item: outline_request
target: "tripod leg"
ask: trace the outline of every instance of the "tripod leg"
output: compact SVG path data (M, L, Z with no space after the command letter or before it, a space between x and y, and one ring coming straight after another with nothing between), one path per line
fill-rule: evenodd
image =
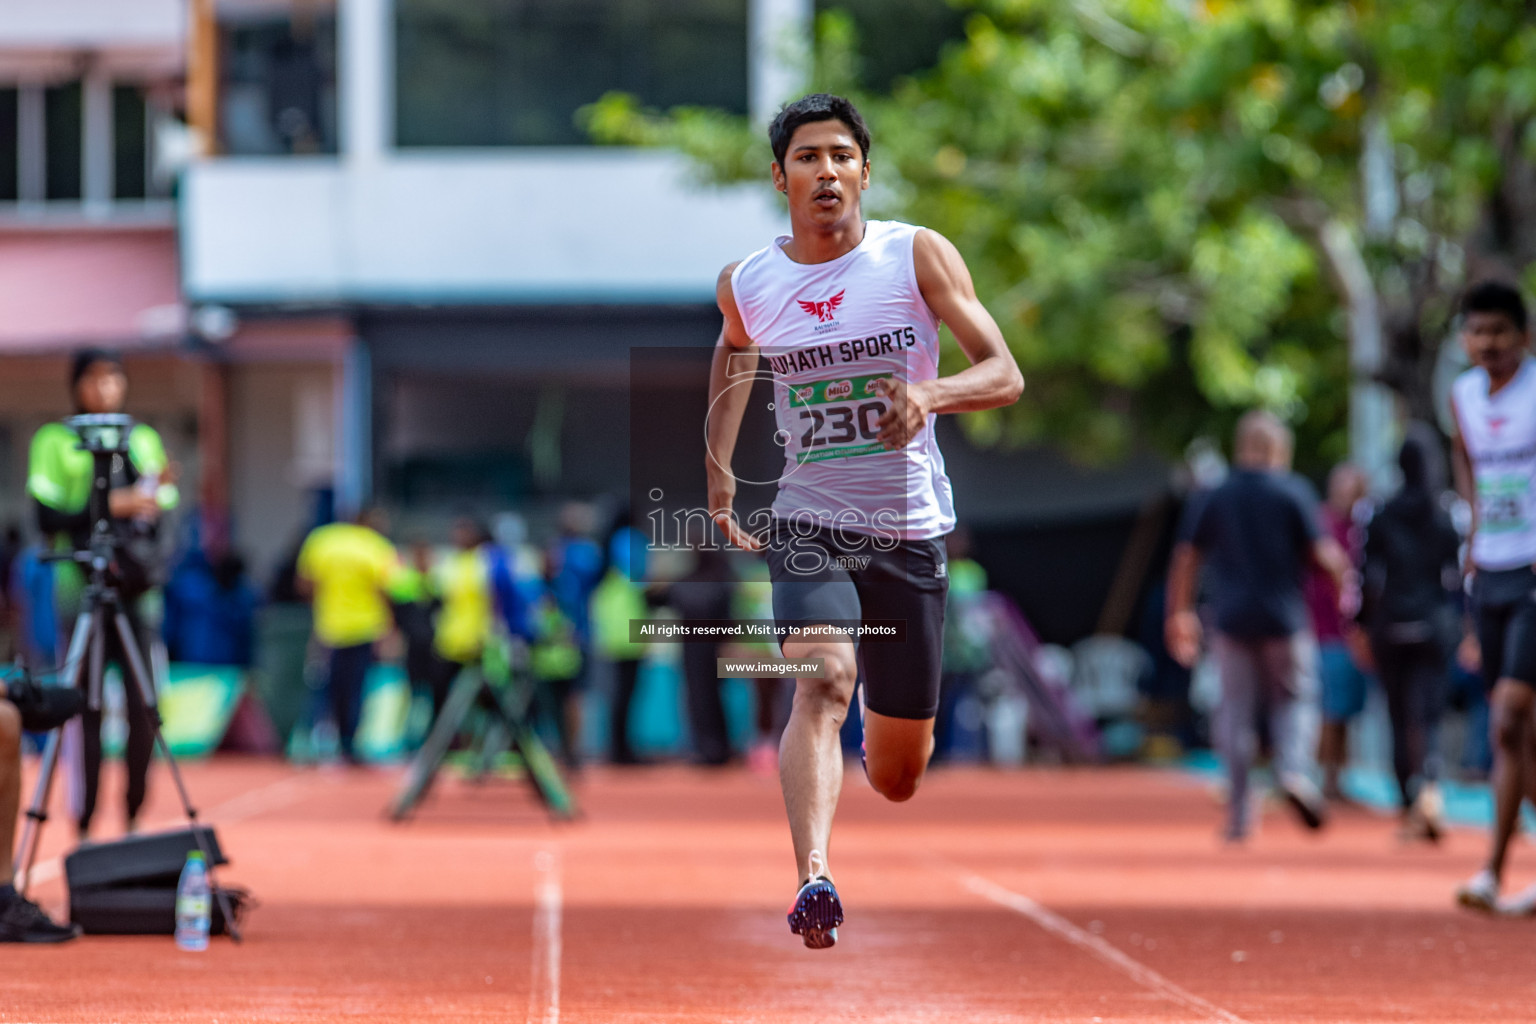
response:
M48 820L48 806L52 784L60 754L62 731L62 726L48 735L32 801L26 812L26 819L13 864L16 890L25 895L40 843L42 827ZM78 689L82 687L88 652L96 652L94 627L99 620L95 612L88 608L77 617L62 672L67 685Z
M476 761L473 777L476 781L481 781L494 770L497 759L509 748L510 735L500 717L496 716L489 724L481 740L481 749Z
M193 838L204 857L209 885L219 902L226 928L232 940L237 943L242 940L235 920L233 906L227 893L217 886L215 876L215 859L209 847L205 830L201 828L178 765L163 734L155 686L130 621L120 608L113 618L128 670L141 694L154 736L169 769L192 831Z
M85 660L89 651L93 650L95 646L91 643L93 626L97 620L97 614L94 610L87 608L80 613L76 620L61 675L67 681L67 685L79 688L84 678Z
M47 808L61 743L61 730L55 730L49 734L45 747L39 775L34 790L33 800L27 811L13 866L14 886L18 893L25 896L37 855L43 826L48 818Z
M390 817L395 821L403 820L423 797L437 774L453 740L459 733L473 708L482 684L477 672L463 671L457 677L441 711L421 747L412 761L403 786L390 808Z
M538 798L554 816L563 819L575 818L577 812L574 800L557 765L528 719L527 712L531 704L532 680L526 680L519 686L515 677L509 684L510 689L505 698L492 691L499 717L510 735L513 747L523 762L526 775Z

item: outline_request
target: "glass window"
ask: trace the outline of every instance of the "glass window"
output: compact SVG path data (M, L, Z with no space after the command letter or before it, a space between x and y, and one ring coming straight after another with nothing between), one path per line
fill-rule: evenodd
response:
M227 22L221 25L221 100L219 129L223 151L237 156L337 152L336 27L334 14L297 11L294 15Z
M147 106L144 90L138 86L117 85L113 92L114 197L121 199L141 199L147 196L148 145L147 128Z
M745 114L747 102L747 0L399 0L396 41L396 142L401 147L452 146L568 145L589 142L573 120L577 109L611 91L631 92L648 106L705 105Z
M83 91L80 81L48 88L44 91L46 175L45 195L48 200L79 200L82 196L82 155Z
M841 9L851 18L858 33L860 62L859 77L864 87L878 91L887 91L897 78L931 67L936 63L945 44L963 38L966 13L943 0L815 0L817 14L830 9Z
M0 88L0 202L16 201L19 197L19 90L15 88Z

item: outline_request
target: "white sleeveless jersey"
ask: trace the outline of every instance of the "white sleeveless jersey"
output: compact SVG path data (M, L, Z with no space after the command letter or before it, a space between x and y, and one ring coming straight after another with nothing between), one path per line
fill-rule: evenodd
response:
M734 298L748 336L757 343L774 379L776 441L785 449L785 462L772 512L781 519L809 515L852 532L925 540L947 534L955 525L952 491L934 434L934 415L903 450L886 451L877 439L877 420L890 404L877 392L875 381L888 376L914 383L938 377L939 325L916 284L913 248L918 227L896 222L867 221L861 244L835 260L811 265L795 263L782 251L788 235L746 258L732 273Z
M1478 522L1470 555L1479 568L1498 570L1536 564L1536 359L1526 356L1512 379L1496 394L1489 396L1489 377L1484 369L1476 366L1457 377L1452 388L1459 431L1472 465L1476 485Z

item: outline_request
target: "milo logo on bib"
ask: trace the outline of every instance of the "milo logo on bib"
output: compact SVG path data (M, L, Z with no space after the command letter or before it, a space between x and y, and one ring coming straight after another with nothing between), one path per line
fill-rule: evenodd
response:
M790 388L790 412L799 418L794 424L799 436L797 463L811 462L866 455L883 451L884 447L878 440L878 421L889 405L879 392L878 381L888 379L888 374L819 381Z
M1479 530L1485 534L1522 533L1528 529L1529 523L1526 505L1530 487L1528 479L1520 473L1504 474L1485 473L1476 478L1479 504Z

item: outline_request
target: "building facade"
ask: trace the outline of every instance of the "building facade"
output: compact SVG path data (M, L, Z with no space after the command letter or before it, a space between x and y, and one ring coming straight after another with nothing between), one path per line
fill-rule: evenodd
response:
M127 352L134 411L160 429L178 458L193 494L201 487L203 463L198 443L197 414L209 396L204 363L181 356L187 326L177 261L173 158L183 135L178 118L185 56L185 19L180 0L51 0L47 3L8 3L0 17L0 526L24 525L30 517L23 486L29 438L41 423L71 412L67 388L68 352L83 345L113 346Z
M229 367L230 500L236 536L262 560L274 558L330 488L341 510L374 500L412 518L515 507L535 517L565 497L624 497L631 387L667 388L667 374L634 382L630 355L637 346L707 349L719 328L712 294L719 269L784 230L786 220L765 189L718 189L701 184L678 156L589 143L575 120L577 109L611 91L626 90L650 105L709 104L766 118L795 87L793 51L809 29L809 0L661 0L626 4L580 0L342 0L220 4L219 147L184 170L179 199L182 284L193 313L228 329L212 346Z

